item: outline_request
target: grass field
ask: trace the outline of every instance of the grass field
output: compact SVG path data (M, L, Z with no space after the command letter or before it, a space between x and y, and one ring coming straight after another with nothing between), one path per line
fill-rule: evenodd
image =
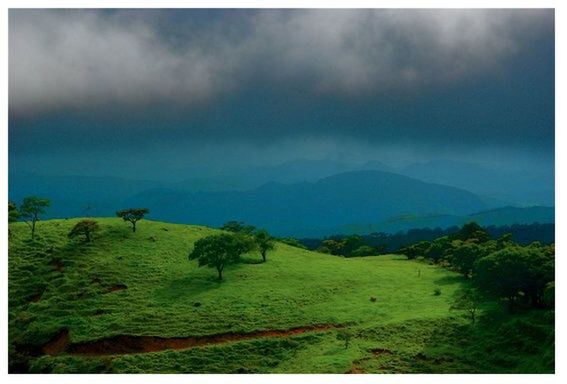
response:
M459 372L553 372L552 319L538 311L512 316L500 312L494 303L486 303L484 319L472 326L459 312L449 310L452 299L467 284L463 278L444 269L396 256L382 256L347 259L320 254L278 243L265 265L258 254L245 254L243 263L227 268L224 282L219 282L215 271L188 261L188 254L197 239L220 231L211 228L147 221L140 222L136 234L121 219L99 218L101 230L90 245L68 240L66 235L78 219L39 222L37 239L33 242L24 223L13 223L9 247L9 327L11 371L54 372L211 372L346 373ZM133 344L149 343L147 336L160 337L143 353L78 353L76 346L103 339L108 347L127 336ZM190 338L196 343L192 348L160 350L155 346L173 338ZM349 348L336 335L344 328L353 335ZM436 287L442 291L440 295L433 294Z

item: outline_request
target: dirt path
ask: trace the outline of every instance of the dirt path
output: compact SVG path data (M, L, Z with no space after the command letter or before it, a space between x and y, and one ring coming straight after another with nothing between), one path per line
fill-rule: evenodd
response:
M43 351L48 354L55 355L64 352L76 355L91 356L116 355L153 352L171 349L178 350L201 346L212 345L269 337L286 337L311 332L320 332L341 327L336 325L313 325L315 326L302 327L286 330L279 330L261 331L244 334L236 334L232 333L197 337L167 338L152 336L142 336L120 335L88 342L69 344L68 332L63 331L55 338L44 346Z

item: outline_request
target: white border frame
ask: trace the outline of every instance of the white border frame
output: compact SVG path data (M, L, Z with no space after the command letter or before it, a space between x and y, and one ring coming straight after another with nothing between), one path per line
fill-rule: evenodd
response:
M567 234L563 222L567 209L558 197L563 196L566 188L562 175L563 167L567 162L566 152L561 150L567 143L564 131L566 122L564 105L567 98L564 72L567 65L565 58L565 31L567 20L564 12L567 8L566 0L460 0L456 1L428 0L352 0L348 1L332 0L258 0L232 1L222 0L194 1L172 0L155 1L147 0L73 0L6 0L0 12L0 55L3 91L0 95L0 202L0 219L1 295L2 327L0 335L0 373L12 382L30 382L38 380L55 383L73 383L80 379L90 382L108 381L119 381L123 383L141 383L168 381L174 382L223 383L228 382L263 383L267 381L275 383L341 383L347 381L361 383L413 383L418 382L441 383L476 383L481 380L488 383L499 382L542 384L567 381L567 371L565 364L565 333L562 327L556 327L556 375L454 375L450 374L438 375L276 375L80 375L7 375L8 356L7 299L8 295L7 264L7 208L8 135L8 8L15 8L555 8L556 76L555 124L556 128L555 147L556 177L556 246L559 251L556 266L556 295L557 301L556 324L565 324L565 287L560 277L564 275L563 240Z

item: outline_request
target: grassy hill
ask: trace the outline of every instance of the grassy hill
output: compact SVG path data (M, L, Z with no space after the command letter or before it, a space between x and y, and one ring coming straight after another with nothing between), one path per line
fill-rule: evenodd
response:
M146 221L141 221L135 234L120 219L99 218L101 230L90 245L68 240L66 235L78 219L39 222L37 239L33 242L24 223L12 224L9 248L9 314L10 370L14 372L286 372L353 373L425 372L553 372L553 352L545 345L535 345L529 337L538 338L549 322L536 311L510 318L487 302L484 308L486 321L473 326L457 312L448 310L454 295L467 286L463 278L444 269L396 256L385 256L347 259L319 254L278 243L264 265L257 254L244 255L243 263L227 268L224 282L217 282L215 272L186 259L196 239L219 231L211 228ZM336 335L344 331L354 335L348 348ZM441 290L441 295L433 295L436 288ZM522 326L522 333L513 332Z

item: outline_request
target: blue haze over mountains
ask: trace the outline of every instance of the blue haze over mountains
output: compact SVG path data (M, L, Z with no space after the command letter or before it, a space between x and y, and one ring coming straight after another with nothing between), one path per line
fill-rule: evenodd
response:
M355 163L321 160L296 160L269 167L242 167L208 177L195 177L176 182L138 180L114 177L54 176L15 172L10 174L10 198L19 202L25 195L36 194L51 198L52 202L48 217L109 216L122 207L133 206L150 207L152 219L184 223L191 223L218 226L229 220L239 220L268 229L279 236L324 236L340 233L392 232L421 227L446 227L474 220L486 225L508 225L517 223L554 222L554 170L537 170L529 172L518 170L497 170L469 163L441 160L413 164L403 167L392 167L380 162Z

